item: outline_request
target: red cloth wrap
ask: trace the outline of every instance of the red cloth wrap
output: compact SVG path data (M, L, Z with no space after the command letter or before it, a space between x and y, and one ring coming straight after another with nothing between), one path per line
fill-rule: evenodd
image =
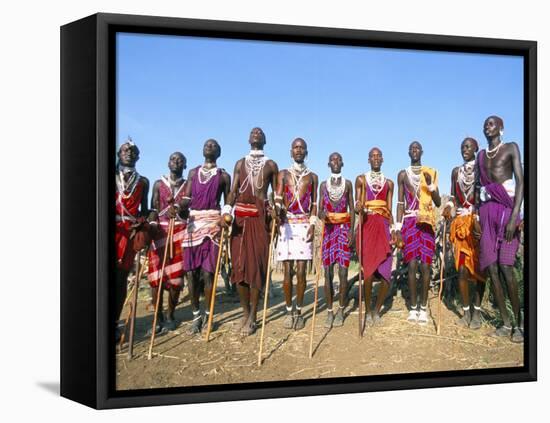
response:
M387 239L386 228L386 219L382 216L378 214L368 214L363 216L363 222L361 236L361 245L359 245L359 237L357 237L357 251L361 251L364 276L366 278L374 274L380 265L391 253L391 249Z

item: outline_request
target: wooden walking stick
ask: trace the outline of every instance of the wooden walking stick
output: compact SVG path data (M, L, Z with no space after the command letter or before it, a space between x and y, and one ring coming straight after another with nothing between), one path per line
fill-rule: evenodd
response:
M139 286L139 282L141 278L146 267L146 262L141 266L141 251L137 252L136 273L136 280L134 284L131 292L128 296L126 303L131 296L132 300L130 304L130 309L127 317L125 321L124 330L120 339L119 348L122 348L125 340L126 331L128 327L128 323L130 322L129 347L128 353L128 357L130 360L133 356L133 344L135 328L135 322L137 307L137 302Z
M156 327L159 308L160 300L162 296L163 286L164 273L168 252L169 247L168 246L172 241L175 219L171 218L169 222L169 226L168 230L167 239L165 246L162 265L161 270L159 283L153 320L152 330L150 344L148 354L148 360L152 359L152 351L155 339L156 331Z
M441 308L442 296L444 284L444 280L443 278L445 262L446 246L446 229L447 221L445 218L443 229L443 238L442 236L443 241L442 254L443 256L441 261L440 270L440 284L439 291L438 310L438 314L437 331L436 329L437 335L440 335L441 321Z
M209 339L213 320L213 316L215 299L217 282L221 263L222 253L224 241L225 227L222 227L220 236L219 249L218 254L215 271L212 284L212 289L210 301L209 316L206 335L206 342L209 342Z
M260 340L260 344L258 356L258 366L261 366L262 362L262 357L263 341L265 326L266 315L269 291L269 281L271 264L272 260L272 256L273 242L275 234L275 230L277 225L275 219L273 219L270 237L269 251L268 260L268 265L266 271L266 276L264 297L264 301L262 321L262 326Z
M358 250L359 272L359 281L358 279L359 287L358 295L359 305L358 315L359 321L359 326L358 330L360 339L363 335L363 295L362 291L363 289L362 266L362 235L363 213L365 201L365 196L366 186L367 182L365 177L365 185L363 188L361 193L359 217L358 232L358 242L359 246Z
M325 226L323 222L323 227L322 229L320 246L319 251L320 251L317 272L315 281L314 296L314 301L312 317L312 323L310 339L309 357L311 360L313 353L313 341L315 325L316 310L317 306L318 298L318 287L322 265L322 249L324 236Z

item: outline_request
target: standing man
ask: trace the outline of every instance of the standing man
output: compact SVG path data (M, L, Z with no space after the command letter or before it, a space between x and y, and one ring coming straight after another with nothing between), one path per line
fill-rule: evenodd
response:
M352 210L353 198L353 189L351 181L344 178L341 173L344 163L340 153L336 152L329 155L328 165L331 170L331 176L320 184L319 195L320 200L319 217L324 223L324 233L322 241L322 257L325 279L324 289L327 306L327 317L325 323L326 328L342 326L344 321L344 309L347 304L347 286L348 270L351 254L351 245L353 238L354 218L355 214ZM334 291L333 284L335 263L338 263L339 289L339 307L335 317L333 311L333 301Z
M159 284L161 277L162 263L167 245L170 220L174 218L174 225L172 241L172 257L167 255L164 271L163 286L168 292L168 309L165 317L162 313L163 299L161 295L156 329L157 333L163 328L170 331L175 330L176 326L174 312L178 302L180 293L183 288L183 258L181 245L186 223L178 214L178 204L182 199L184 186L183 171L186 167L186 157L180 152L174 152L169 157L168 167L170 172L169 176L163 176L153 184L151 207L149 219L151 226L155 229L149 252L149 263L148 278L150 283L152 295L152 304L156 304L159 293Z
M187 230L184 237L184 269L188 274L193 319L189 332L193 334L199 333L204 325L208 320L213 283L218 283L213 280L219 249L223 240L220 239L221 212L220 205L221 195L227 201L230 185L230 177L225 170L217 167L217 160L221 154L221 147L215 139L209 139L204 144L203 151L204 163L190 171L188 181L185 187L185 192L181 206L184 213L190 209ZM201 316L200 303L200 295L203 290L205 295L204 314Z
M407 265L408 271L408 284L410 295L410 310L407 320L424 325L428 323L427 305L430 276L430 268L435 250L435 208L440 206L441 200L437 184L437 170L421 165L421 158L423 153L422 146L418 141L413 141L409 147L410 166L398 173L398 193L396 235L398 244L404 243L404 261ZM417 300L416 277L419 260L422 283L420 311L417 307Z
M276 256L278 261L282 261L284 266L284 279L283 286L287 312L284 324L285 328L302 329L305 325L301 311L306 285L306 269L307 261L313 258L312 244L315 226L315 217L317 213L317 197L318 177L306 166L305 161L307 154L307 143L301 138L297 138L292 142L290 152L293 163L291 167L280 172L278 176L275 203L277 214L281 221L277 246ZM297 286L295 312L292 306L292 283L291 268L296 261L296 268Z
M391 212L394 184L392 180L386 178L380 169L384 159L380 148L375 147L370 150L368 161L371 167L370 171L363 175L359 175L356 179L356 196L355 211L358 213L362 211L363 217L361 224L361 245L357 245L357 251L361 251L360 261L364 274L364 282L366 322L369 326L380 324L380 313L381 307L387 296L391 282L392 253L391 244L390 225L393 225L393 217ZM379 278L381 282L374 311L371 311L372 285L375 277Z
M117 259L116 268L115 305L115 319L118 320L122 311L127 292L127 278L134 261L135 254L148 244L148 227L145 216L147 216L148 210L147 202L148 198L149 181L137 173L135 166L139 158L139 149L129 137L127 142L123 143L118 150L118 159L115 180L116 185L115 200L116 225L115 230L115 240Z
M494 332L494 336L512 337L513 342L523 342L523 334L521 318L518 285L513 272L513 267L519 244L519 216L524 190L523 173L518 145L514 142L504 143L501 138L504 127L502 119L497 116L489 116L484 123L484 134L488 142L488 148L481 151L477 156L478 186L476 190L476 205L479 209L479 220L481 228L480 251L479 263L481 271L488 269L497 303L504 324ZM514 328L506 307L504 294L500 278L499 271L506 282L516 324Z
M237 328L243 336L248 336L255 332L257 308L260 292L265 281L267 269L270 244L269 231L268 189L270 185L274 192L277 182L278 168L276 163L264 155L263 148L266 143L265 135L260 127L252 128L249 138L250 153L236 163L234 171L234 178L228 198L227 205L222 212L224 223L231 220L231 214L234 213L234 217L231 235L231 249L232 267L231 282L237 285L240 301L243 311L243 317L241 323Z
M454 168L451 175L451 197L442 214L446 219L450 219L452 210L456 208L456 215L451 224L450 231L450 240L453 246L454 252L455 267L458 273L459 290L462 298L463 310L463 317L457 321L458 325L478 330L481 326L481 303L485 289L485 279L479 272L479 264L478 260L479 252L478 240L474 236L474 227L475 217L473 213L475 181L476 177L475 166L475 156L478 149L478 142L472 138L465 138L461 145L461 153L464 161L462 165ZM474 297L473 312L471 308L469 285L470 279L477 282Z

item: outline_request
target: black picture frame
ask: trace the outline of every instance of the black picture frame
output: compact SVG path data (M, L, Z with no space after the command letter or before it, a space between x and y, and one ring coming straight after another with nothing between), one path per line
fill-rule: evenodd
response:
M537 380L537 322L536 318L537 274L536 250L537 240L537 162L537 44L533 41L527 41L311 27L112 14L96 14L61 27L61 395L97 409L344 393L532 381ZM114 196L113 181L115 165L115 71L115 36L117 32L202 36L237 39L380 47L448 52L470 52L520 56L524 58L525 217L525 335L523 367L466 371L359 377L324 380L288 381L127 391L114 391L114 361L113 328L108 324L111 309L109 289L114 273L114 260L109 260L113 255L114 211L110 201Z

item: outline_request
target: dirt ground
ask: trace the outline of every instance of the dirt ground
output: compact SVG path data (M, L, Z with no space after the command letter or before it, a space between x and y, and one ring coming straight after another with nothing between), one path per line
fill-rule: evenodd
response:
M152 313L145 310L150 301L148 288L140 288L136 324L136 337L133 360L127 358L127 344L117 354L117 386L119 390L220 384L263 381L289 380L453 370L523 366L523 344L513 344L507 339L495 339L487 335L495 329L486 322L494 320L494 312L489 305L483 308L485 322L478 332L462 328L454 324L459 315L442 305L441 332L437 336L435 323L438 311L438 298L431 292L429 303L430 314L433 319L426 327L406 322L407 311L405 300L398 293L387 307L382 326L367 327L362 338L358 337L357 284L351 291L344 326L327 330L323 327L326 313L321 284L313 341L313 358L308 358L310 342L314 293L314 276L309 276L303 311L307 326L299 331L283 329L283 317L285 312L280 274L274 274L272 293L267 314L261 367L257 365L260 336L260 325L255 334L244 338L232 331L241 318L238 297L226 294L221 279L216 294L214 328L207 344L204 335L189 335L187 331L190 325L191 309L186 295L176 311L176 318L180 323L176 330L156 338L152 360L147 359L149 340L144 334L152 324ZM257 318L261 324L261 310Z

